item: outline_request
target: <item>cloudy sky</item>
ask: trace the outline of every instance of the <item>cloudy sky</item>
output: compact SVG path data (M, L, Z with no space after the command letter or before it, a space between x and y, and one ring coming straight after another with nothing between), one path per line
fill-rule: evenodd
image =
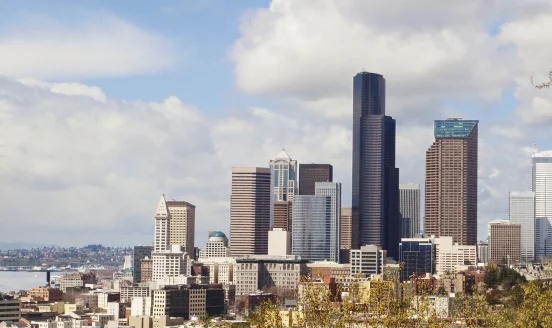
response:
M508 216L508 190L528 190L530 179L530 157L533 151L551 149L550 128L552 121L552 90L535 90L530 83L530 75L543 82L552 66L552 5L546 0L468 0L457 2L430 0L272 0L229 1L225 0L108 1L0 1L0 239L5 242L23 242L77 246L93 243L116 245L150 244L153 236L153 215L160 195L196 204L196 245L202 247L208 230L229 231L230 170L233 165L264 166L284 146L297 161L333 163L336 181L344 182L344 206L350 205L352 98L352 77L362 69L383 74L387 80L387 113L397 119L397 157L402 182L424 183L425 150L432 144L432 120L453 117L480 120L479 161L479 239L485 237L487 221Z

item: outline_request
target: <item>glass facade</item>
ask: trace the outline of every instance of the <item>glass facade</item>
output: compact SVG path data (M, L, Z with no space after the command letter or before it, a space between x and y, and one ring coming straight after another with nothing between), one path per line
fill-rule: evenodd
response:
M471 133L474 128L479 122L476 120L446 119L448 120L436 120L434 124L434 134L436 138L467 138Z
M330 260L331 256L331 197L326 196L298 195L295 199L293 205L292 238L292 254L308 260L317 261Z
M403 239L399 245L399 262L403 264L403 268L400 273L400 277L401 281L407 281L413 274L418 275L428 273L435 274L435 255L436 257L435 245L432 239L428 238L424 238L422 239Z
M388 251L389 256L397 258L398 246L400 239L399 184L399 170L395 166L395 142L396 122L391 116L385 116L385 80L382 75L366 72L361 72L354 77L353 84L353 150L352 173L352 231L358 231L358 238L353 237L355 244L351 246L357 250L361 245L377 245Z

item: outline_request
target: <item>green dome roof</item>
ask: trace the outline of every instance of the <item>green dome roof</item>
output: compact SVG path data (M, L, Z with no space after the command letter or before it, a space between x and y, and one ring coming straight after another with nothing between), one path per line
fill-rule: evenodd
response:
M221 237L226 238L226 236L223 232L219 231L216 231L212 233L210 237Z

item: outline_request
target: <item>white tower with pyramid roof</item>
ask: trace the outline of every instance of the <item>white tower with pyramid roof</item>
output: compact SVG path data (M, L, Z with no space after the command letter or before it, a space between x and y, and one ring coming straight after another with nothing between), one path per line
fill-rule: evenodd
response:
M155 215L155 235L154 252L162 252L168 250L170 247L169 242L170 230L170 218L169 213L166 202L165 195L163 194L159 202Z

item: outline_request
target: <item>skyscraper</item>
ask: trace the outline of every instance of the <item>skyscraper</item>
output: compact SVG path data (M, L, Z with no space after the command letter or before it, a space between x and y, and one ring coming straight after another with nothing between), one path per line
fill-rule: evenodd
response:
M351 249L352 241L352 232L353 234L352 228L353 224L352 223L352 208L341 208L341 215L340 242L341 248L346 249Z
M371 244L381 246L392 257L397 257L400 232L399 192L399 170L395 166L395 136L396 124L393 118L385 115L385 80L382 75L366 72L361 72L354 77L353 102L353 138L352 195L353 223L358 222L359 227L353 227L353 231L360 230L359 244L351 246L356 250L362 245L367 245Z
M295 199L293 209L292 254L300 256L305 259L317 261L326 260L339 262L340 238L341 202L341 184L333 182L317 182L315 187L316 191L316 195L298 195Z
M328 164L299 164L299 195L315 195L315 182L333 182L333 169L332 165Z
M462 245L476 245L477 241L477 181L478 159L478 120L464 120L452 118L445 120L436 120L434 127L435 142L431 146L426 153L425 224L425 233L429 235L442 236L452 236L454 241Z
M510 199L509 214L510 222L514 224L520 224L521 228L521 256L523 262L534 261L535 255L535 193L531 192L510 192Z
M232 167L232 174L231 217L230 235L231 251L232 256L242 256L256 254L267 254L268 250L268 231L270 227L271 181L271 172L270 168L251 167Z
M535 249L537 261L552 256L552 151L543 151L532 155L532 187L531 191L535 193L535 214L536 218L535 239Z
M269 162L271 171L272 197L273 201L293 201L294 196L297 194L297 161L292 159L285 149L282 150L274 159Z
M520 264L521 260L521 225L512 223L508 220L495 220L488 223L490 263L499 264Z
M400 198L400 211L403 221L407 221L409 229L405 229L405 224L401 228L401 238L413 238L420 233L420 184L399 184Z
M185 201L166 201L167 207L170 214L170 232L169 243L175 245L173 244L181 245L188 254L193 258L195 229L195 206Z

